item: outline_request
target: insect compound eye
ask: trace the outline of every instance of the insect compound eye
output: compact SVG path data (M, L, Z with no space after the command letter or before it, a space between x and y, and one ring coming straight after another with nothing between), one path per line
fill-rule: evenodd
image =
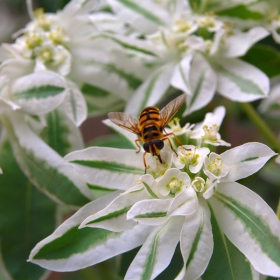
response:
M162 140L158 139L154 140L153 139L153 143L157 148L157 149L161 150L164 146L164 142Z
M149 153L150 151L149 150L150 142L147 142L143 144L143 147L145 151Z

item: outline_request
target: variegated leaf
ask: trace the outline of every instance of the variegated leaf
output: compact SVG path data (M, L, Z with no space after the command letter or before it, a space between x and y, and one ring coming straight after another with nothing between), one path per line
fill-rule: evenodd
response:
M218 75L218 82L217 91L222 95L234 101L246 102L253 101L259 99L264 98L268 95L269 89L269 80L267 76L257 68L245 62L238 59L223 59L225 58L215 61L217 62L216 71Z
M235 182L230 183L219 183L216 193L208 200L212 208L220 228L221 228L228 238L245 256L259 273L276 277L280 275L280 222L271 208L255 193L243 186Z
M93 197L86 184L77 172L69 165L63 162L61 157L34 133L29 128L23 121L23 115L14 113L9 115L9 118L3 118L3 122L12 145L14 155L21 169L33 184L55 201L76 207L79 207L89 202Z
M67 92L67 87L64 79L59 75L53 72L49 71L42 72L36 72L19 78L11 82L11 84L7 87L3 93L3 96L19 105L22 110L30 114L38 115L42 115L51 111L58 107L62 102Z
M143 225L137 225L132 229L121 233L117 233L102 229L96 228L86 228L78 229L81 222L91 214L100 210L108 205L119 193L117 192L91 202L82 208L70 218L64 222L61 226L57 228L55 232L48 237L37 244L30 254L29 261L37 264L45 268L56 271L71 271L81 269L103 261L114 256L130 250L141 245L147 237L150 232L151 228Z
M92 189L97 188L110 189L117 189L126 190L134 186L139 177L144 174L144 166L142 157L142 153L138 153L134 150L119 149L100 147L91 147L83 150L73 152L67 155L64 160L70 163L90 184Z

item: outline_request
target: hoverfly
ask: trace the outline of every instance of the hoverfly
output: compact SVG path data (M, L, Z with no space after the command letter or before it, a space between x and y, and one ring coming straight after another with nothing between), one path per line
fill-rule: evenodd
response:
M180 141L174 133L165 133L164 129L166 126L178 111L186 99L185 93L174 99L170 102L160 111L157 107L151 106L145 107L141 112L139 119L137 118L121 112L112 112L108 114L109 119L114 123L119 126L139 136L135 141L135 143L139 149L136 153L140 152L141 147L138 143L140 140L143 144L143 147L145 151L143 155L143 160L145 168L145 172L146 174L147 167L145 157L146 153L150 153L154 156L158 157L160 163L162 164L162 160L160 154L160 150L162 150L164 146L164 142L163 141L167 140L173 152L177 155L175 151L169 138L170 135L174 136L179 145L182 145Z

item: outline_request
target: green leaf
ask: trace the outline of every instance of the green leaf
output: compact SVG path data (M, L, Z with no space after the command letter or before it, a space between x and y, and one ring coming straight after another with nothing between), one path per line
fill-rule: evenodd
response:
M2 143L0 150L0 164L4 172L0 177L0 225L1 255L3 264L13 279L22 280L28 279L31 280L36 280L44 276L45 270L40 267L26 261L31 250L37 242L51 233L54 229L56 225L56 204L36 189L23 174L17 164L13 156L11 148L9 143L6 141Z
M242 59L251 64L255 66L265 73L269 78L280 74L280 52L272 46L257 44L252 47L246 54L246 55L242 57Z
M41 85L43 86L35 87L26 90L14 92L13 96L17 99L33 99L31 98L41 99L46 98L51 96L55 96L61 93L66 89L64 88L52 85Z
M209 208L211 212L211 219L212 229L214 240L214 248L212 256L209 264L205 272L201 279L210 280L222 279L233 280L239 279L254 280L251 268L250 263L246 258L228 239L222 231L218 224L214 213L212 209L210 204L208 203Z
M242 5L242 4L240 5L226 9L219 11L218 11L215 13L219 16L223 16L239 18L245 20L261 20L264 18L264 14L260 13L256 11L250 10L247 5Z

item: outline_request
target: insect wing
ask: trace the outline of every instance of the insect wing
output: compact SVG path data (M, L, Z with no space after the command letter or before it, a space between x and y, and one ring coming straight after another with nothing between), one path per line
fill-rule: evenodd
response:
M162 127L164 128L174 116L178 111L185 101L186 100L186 96L187 95L183 94L181 95L170 102L160 111L160 117L162 120Z
M120 112L112 112L108 114L109 119L114 123L119 126L132 132L138 135L140 134L140 132L138 128L138 119L127 114Z

